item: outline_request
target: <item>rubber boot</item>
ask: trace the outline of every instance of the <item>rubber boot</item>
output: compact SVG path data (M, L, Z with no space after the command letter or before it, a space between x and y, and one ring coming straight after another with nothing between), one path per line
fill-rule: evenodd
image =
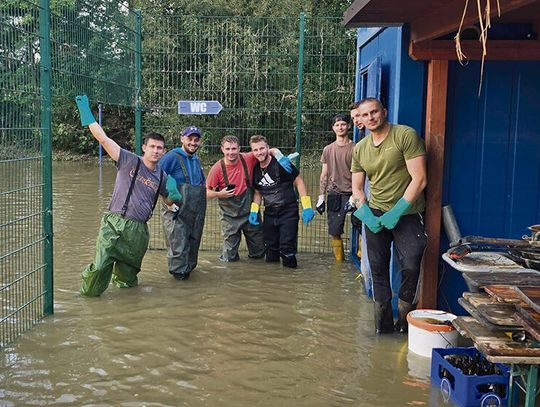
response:
M380 302L374 301L374 306L375 334L381 334L390 333L394 331L394 327L393 314L391 302L390 300L385 302Z
M282 254L281 257L282 259L282 263L284 267L293 268L297 268L297 260L295 255L293 254Z
M407 333L408 329L407 314L415 309L415 304L411 304L400 299L398 301L398 317L397 321L395 325L395 330L401 333Z
M343 262L344 260L344 255L343 242L341 238L337 239L331 239L331 243L336 262Z

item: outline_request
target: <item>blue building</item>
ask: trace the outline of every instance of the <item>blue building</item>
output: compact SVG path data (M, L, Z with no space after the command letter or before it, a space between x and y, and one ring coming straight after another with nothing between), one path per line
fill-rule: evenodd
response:
M458 61L454 38L460 27L464 3L439 0L427 1L410 0L404 4L397 0L356 0L344 14L344 25L358 28L358 47L356 93L357 100L367 96L378 96L387 107L390 121L411 126L425 137L428 162L428 178L426 224L429 241L425 256L421 306L425 308L438 308L463 313L456 300L466 288L461 274L441 261L441 254L447 250L448 242L441 226L441 206L451 204L462 234L519 239L529 233L527 226L540 223L540 57L539 26L535 20L540 14L540 1L515 2L508 0L500 0L501 15L494 6L487 41L487 54L482 68L482 44L478 39L480 27L475 4L466 11L461 32L461 47L467 58L462 64Z

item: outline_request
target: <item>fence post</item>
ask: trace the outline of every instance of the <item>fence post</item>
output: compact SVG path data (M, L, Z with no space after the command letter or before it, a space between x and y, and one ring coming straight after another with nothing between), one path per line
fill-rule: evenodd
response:
M142 31L141 10L138 9L134 11L135 17L135 95L135 150L138 155L142 154L141 146L142 144L142 109L141 105L142 71Z
M297 98L296 121L296 139L295 146L296 152L301 153L301 145L302 115L303 80L304 54L304 39L305 17L305 13L301 11L299 22L299 36L298 59L298 75ZM300 164L300 156L297 157L296 162L298 168Z
M102 118L103 108L103 104L99 103L98 106L98 123L102 128ZM102 164L102 152L103 148L101 142L98 147L98 164L101 168Z
M51 79L51 54L50 31L50 0L40 0L39 30L40 54L40 95L41 99L40 110L41 143L42 161L42 182L43 186L42 213L42 224L44 240L43 253L44 263L43 288L44 293L43 304L44 315L53 314L53 240L52 197L52 120L51 116L52 102Z

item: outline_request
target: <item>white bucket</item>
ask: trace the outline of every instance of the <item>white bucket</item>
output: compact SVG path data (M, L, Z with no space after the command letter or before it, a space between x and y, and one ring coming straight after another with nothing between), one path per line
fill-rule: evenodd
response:
M431 357L433 348L445 348L456 347L459 338L459 334L451 324L437 323L437 321L446 322L455 319L456 315L442 311L426 309L412 310L407 316L408 326L408 349L412 352L425 357Z

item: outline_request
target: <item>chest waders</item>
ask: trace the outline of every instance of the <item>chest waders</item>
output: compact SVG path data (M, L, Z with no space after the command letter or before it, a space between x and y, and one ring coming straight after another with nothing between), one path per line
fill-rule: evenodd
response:
M82 295L94 297L101 295L107 288L112 278L113 284L120 288L135 287L138 283L137 275L140 271L143 258L148 246L149 238L147 223L151 216L157 202L163 179L163 171L160 172L160 179L150 214L145 222L125 217L130 201L141 163L139 158L137 163L125 201L120 214L108 212L102 217L100 229L96 244L96 250L94 262L88 265L82 272L82 285L80 291Z
M187 279L191 271L197 266L199 249L203 231L206 209L206 189L205 185L196 186L191 184L189 173L181 156L177 153L183 175L186 182L180 185L178 189L182 195L182 199L177 212L170 212L164 204L162 210L162 217L165 237L167 245L167 256L169 272L176 278L181 279Z
M253 197L253 191L246 162L241 154L239 157L243 168L247 189L241 194L230 198L218 199L223 239L223 249L219 260L229 262L239 260L238 250L243 232L248 250L249 258L261 258L264 254L264 246L263 235L261 225L251 225L248 220L251 204ZM230 185L225 164L222 158L220 162L225 184Z

